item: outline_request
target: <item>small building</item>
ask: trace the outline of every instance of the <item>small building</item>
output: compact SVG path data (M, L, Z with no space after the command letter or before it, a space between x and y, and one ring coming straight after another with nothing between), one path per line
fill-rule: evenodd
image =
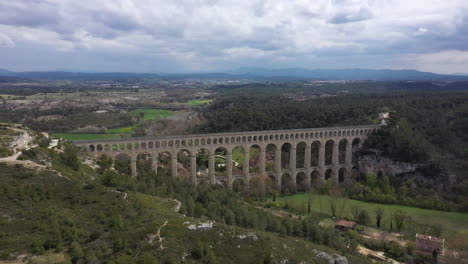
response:
M357 223L352 221L342 220L338 220L337 222L336 220L335 227L337 228L341 231L347 231L351 229L352 230L354 230L357 225Z
M433 236L426 235L422 234L416 234L416 250L420 253L424 253L433 254L434 251L441 255L443 254L444 248L445 239Z

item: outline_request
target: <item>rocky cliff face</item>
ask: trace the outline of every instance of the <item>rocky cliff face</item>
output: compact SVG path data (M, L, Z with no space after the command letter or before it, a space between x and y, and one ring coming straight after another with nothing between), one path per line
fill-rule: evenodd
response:
M373 154L367 154L360 157L358 163L359 172L366 174L372 172L378 175L381 173L383 175L394 176L405 173L414 172L418 168L422 166L421 164L408 163L404 162L399 162L391 160L391 159L380 156L377 152Z

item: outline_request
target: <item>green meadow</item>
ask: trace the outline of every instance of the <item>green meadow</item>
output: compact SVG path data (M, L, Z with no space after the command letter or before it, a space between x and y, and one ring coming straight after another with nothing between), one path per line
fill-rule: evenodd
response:
M136 116L141 114L139 113L143 113L143 119L146 120L154 119L158 117L162 118L166 118L173 115L175 111L160 109L159 109L139 108L128 113L131 115Z
M20 96L15 95L1 94L0 95L0 100L9 100L19 98Z
M109 129L106 130L106 133L109 134L131 134L133 129L136 127L134 126L129 126L125 127L120 127Z
M122 137L118 134L86 134L66 133L54 133L53 132L52 137L57 138L62 138L68 140L83 140L102 139L117 139Z
M449 212L398 205L394 205L374 203L348 199L339 199L337 215L339 217L351 217L351 207L356 206L367 211L371 218L371 223L375 225L375 210L382 207L385 211L383 222L384 227L389 227L390 223L390 217L396 210L400 209L407 213L412 219L418 223L423 223L433 225L441 225L443 234L448 235L463 232L468 232L468 213L454 212ZM325 214L331 215L330 204L330 197L327 195L313 195L312 206L312 210ZM307 206L308 197L308 193L301 193L299 194L280 196L275 199L281 204L289 203L298 206Z
M213 101L210 99L205 99L203 100L187 100L189 101L185 102L191 106L195 106L209 104Z

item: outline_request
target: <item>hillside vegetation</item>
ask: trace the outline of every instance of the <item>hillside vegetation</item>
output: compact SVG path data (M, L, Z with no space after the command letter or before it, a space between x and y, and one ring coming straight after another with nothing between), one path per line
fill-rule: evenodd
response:
M367 263L367 261L355 253L355 246L349 248L352 238L342 237L333 229L322 230L317 228L317 219L309 218L300 221L275 217L244 202L238 194L204 185L194 187L189 183L160 174L156 175L143 167L139 177L135 178L109 170L109 165L100 160L101 166L94 169L83 163L83 159L72 145L62 145L58 151L38 147L25 152L21 157L42 166L33 170L20 166L0 162L0 260L20 260L35 263L249 263L273 263L286 260L290 263L325 263L326 259L317 256L318 252L345 254L351 263Z

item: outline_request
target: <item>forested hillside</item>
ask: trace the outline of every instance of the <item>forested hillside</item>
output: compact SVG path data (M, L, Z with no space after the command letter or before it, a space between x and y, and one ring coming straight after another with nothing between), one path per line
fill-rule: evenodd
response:
M345 255L351 263L369 263L357 254L355 238L347 235L343 236L332 228L319 228L317 216L311 215L300 220L274 216L247 203L236 193L204 185L194 186L188 182L166 176L163 170L157 175L143 165L137 178L111 170L106 156L95 165L88 162L94 169L83 163L86 159L71 145L66 144L53 151L39 146L23 152L18 162L0 164L0 260L14 260L35 263L187 263L274 263L286 260L290 263L323 263L327 260L317 254L321 252L328 252L330 257L335 258L334 253Z
M244 91L241 95L235 92L230 92L231 96L220 97L210 106L200 112L206 122L195 129L195 132L212 132L283 129L379 124L378 113L389 112L391 117L385 129L370 137L365 147L380 150L383 155L397 161L425 164L419 173L436 184L435 178L452 187L440 194L446 199L452 201L453 205L445 208L453 208L456 203L458 210L468 210L468 204L464 202L468 191L467 175L468 165L468 103L468 92L433 92L377 93L353 94L311 99L298 101L280 94L272 96L260 96L254 92L249 97L249 93Z

